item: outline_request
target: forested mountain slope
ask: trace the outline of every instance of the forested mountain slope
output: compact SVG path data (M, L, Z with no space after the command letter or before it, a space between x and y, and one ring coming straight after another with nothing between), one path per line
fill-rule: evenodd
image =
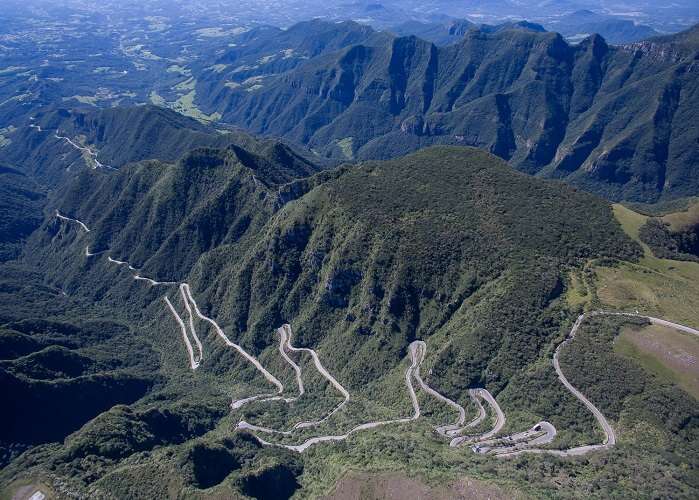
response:
M600 36L593 36L577 45L568 45L559 34L506 29L495 33L469 30L459 44L441 48L414 37L376 39L322 54L281 73L266 74L255 71L247 85L225 84L224 71L217 86L209 80L199 83L201 104L209 111L220 111L225 119L255 132L283 136L331 156L350 158L390 158L430 144L460 144L481 147L509 161L516 168L529 173L560 178L613 199L646 201L696 194L699 188L695 171L698 133L692 118L697 108L697 29L623 47L610 47Z
M35 178L52 186L60 185L66 178L71 178L86 167L95 167L101 164L107 169L120 167L130 162L152 159L174 162L186 153L200 147L211 147L224 148L230 145L241 145L249 150L278 155L288 155L292 165L295 161L310 163L305 152L291 148L278 141L255 138L238 130L218 130L168 109L150 105L101 109L50 109L41 113L13 132L11 143L0 151L0 157ZM79 147L92 150L94 155L87 155ZM90 156L99 161L97 165Z
M0 202L5 230L0 235L0 260L17 257L23 240L42 222L46 191L59 189L84 175L86 170L97 170L98 175L113 171L129 163L144 160L158 160L164 162L175 162L193 149L204 147L231 148L242 162L255 166L270 175L272 179L307 176L327 167L327 163L304 150L273 139L255 138L239 130L217 130L167 109L149 105L98 110L92 109L54 109L39 113L32 120L8 133L9 143L0 150L0 189L4 194L4 203ZM92 178L84 187L83 197L97 190ZM108 202L113 192L100 192L99 204Z
M514 370L533 360L546 336L547 311L560 292L559 267L593 255L633 256L636 250L619 231L606 206L596 198L555 183L543 182L511 171L504 163L485 153L464 148L436 148L384 163L368 163L350 169L310 190L306 195L285 206L263 231L256 246L234 268L202 269L201 286L211 288L221 305L219 310L247 341L259 344L274 324L287 321L294 323L301 342L321 346L335 354L333 363L353 387L360 387L402 358L409 342L449 332L451 337L435 364L437 382L456 391L465 384L506 384ZM533 330L541 333L536 339L529 335ZM210 285L207 276L217 277Z
M625 235L605 201L556 181L542 180L513 171L505 162L481 150L441 146L389 161L371 161L312 174L314 168L232 146L224 150L197 149L173 164L154 160L127 165L118 170L87 169L51 196L51 206L87 225L53 216L48 209L44 225L30 237L20 264L46 280L45 307L60 325L38 323L28 307L5 307L2 339L16 351L0 363L6 389L34 394L43 377L61 375L60 387L94 387L93 383L137 384L124 392L109 389L105 407L124 402L95 416L67 411L39 437L20 427L22 440L2 443L9 458L30 447L7 466L0 479L5 481L21 472L59 478L66 492L146 496L167 487L183 494L216 493L266 498L268 485L285 486L274 495L316 494L328 462L357 465L384 448L392 468L409 455L421 469L465 467L511 475L522 462L483 459L466 448L451 448L435 437L429 422L446 420L443 410L424 403L424 416L413 424L359 433L344 444L323 444L300 457L285 450L265 446L233 428L242 419L282 428L332 407L336 398L313 374L303 375L309 391L297 404L252 404L229 411L230 400L269 390L253 365L221 341L211 323L192 318L203 347L200 367L192 370L179 328L162 299L167 296L180 314L186 314L176 282L188 282L201 312L218 324L228 338L256 357L276 376L293 386L293 372L280 358L274 329L287 321L294 326L294 345L316 349L325 366L352 394L351 402L317 431L333 435L365 421L405 415L409 406L404 377L409 343L421 339L429 345L423 376L431 386L461 402L472 387L488 387L504 405L513 431L545 418L561 430L556 447L584 445L598 440L593 417L560 385L549 361L550 351L571 324L567 274L590 260L637 259L641 249ZM691 421L669 430L642 415L640 424L671 433L672 440L655 450L621 444L603 456L614 466L613 475L635 485L646 464L659 464L659 453L672 453L677 463L692 463L684 438L694 432ZM564 487L571 493L603 484L610 470L592 461L572 461L559 465L574 479ZM658 491L691 491L683 468L662 462L669 479ZM543 480L527 487L536 495L554 486L547 460L532 459ZM7 273L5 288L19 290L22 275ZM111 322L97 333L91 319L99 314ZM96 307L81 318L75 300ZM640 491L621 482L613 487L616 492ZM127 335L128 349L114 350ZM687 402L681 415L690 415L694 406ZM31 298L28 278L23 297ZM81 343L70 341L80 331Z
M88 171L59 197L60 212L87 222L91 229L84 241L92 252L106 251L113 258L126 261L158 280L192 281L197 294L204 292L215 316L233 328L231 335L256 349L270 347L272 330L285 321L294 322L302 342L336 346L334 365L358 386L400 361L410 340L455 328L471 347L467 356L454 339L437 364L441 374L460 369L448 377L455 390L466 380L504 384L513 371L534 360L546 336L533 340L527 332L543 328L547 309L561 291L560 268L592 256L633 256L636 251L612 219L609 207L599 199L559 184L534 179L511 171L504 163L481 151L459 148L436 148L393 161L343 168L300 181L278 169L273 177L257 164L247 164L234 152L196 151L174 165L149 162L133 165L113 174ZM83 276L80 249L76 251L71 239L57 238L60 221L50 221L31 240L26 256L69 290L87 286L83 293L103 293L112 286L95 260ZM461 327L457 312L469 315L473 330ZM72 260L67 268L55 269L56 258ZM465 310L460 308L470 300L478 302ZM91 276L101 282L100 286L89 285ZM458 359L469 358L469 371ZM477 347L476 337L487 344Z
M319 171L316 166L290 154L279 144L267 157L259 155L235 145L225 150L197 149L173 164L154 160L129 165L112 174L99 171L85 171L56 195L55 201L59 210L91 221L91 230L95 235L90 248L96 252L108 250L117 258L122 258L141 268L145 267L158 277L182 280L201 255L219 245L234 242L250 234L253 238L281 203L282 195L276 191L278 186Z

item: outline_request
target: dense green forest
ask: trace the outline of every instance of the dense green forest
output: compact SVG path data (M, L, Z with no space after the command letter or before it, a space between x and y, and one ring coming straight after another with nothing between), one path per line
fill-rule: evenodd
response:
M643 242L649 245L655 255L661 258L699 262L699 225L691 226L678 231L671 230L668 223L661 222L663 221L651 217L641 229L639 235Z
M491 154L471 148L435 147L391 161L371 161L329 169L279 142L242 139L225 149L197 148L174 162L158 159L127 164L116 172L89 169L77 172L52 191L37 230L27 237L20 259L3 264L0 378L4 392L20 403L3 415L2 484L41 480L65 494L143 497L169 492L262 498L314 497L328 492L346 469L416 473L425 483L456 480L461 471L506 489L530 495L575 497L583 490L594 496L643 494L633 486L641 473L660 462L667 480L656 487L656 495L690 496L692 424L657 427L670 437L662 449L636 445L624 437L618 448L580 460L530 455L502 461L448 445L434 433L433 426L453 418L449 408L420 396L424 417L414 422L356 434L347 441L316 446L301 454L260 444L252 435L235 429L240 419L283 429L310 415L323 415L339 403L337 394L314 369L309 357L300 356L308 393L294 405L253 403L231 412L229 401L269 389L251 364L222 342L209 323L193 319L204 349L201 367L191 371L178 327L162 299L167 295L181 315L186 311L176 285L153 285L134 279L137 274L161 281L188 282L201 310L220 324L227 336L255 356L290 388L295 377L278 353L276 327L291 322L295 345L316 348L325 366L353 394L347 407L316 429L301 430L276 442L291 444L320 433L340 433L367 420L405 417L411 407L404 380L409 342L420 339L428 345L423 375L430 385L473 411L467 389L488 387L508 415L504 432L517 432L545 419L558 428L554 449L596 443L602 438L594 419L559 382L549 362L555 347L564 337L578 311L567 300L571 272L581 274L586 262L636 261L642 249L624 233L607 202L557 181L540 180L517 172ZM677 388L652 389L635 367L610 359L614 333L590 342L587 333L607 331L592 322L561 360L567 371L632 381L625 390L599 393L594 379L574 379L616 424L638 405L650 416ZM686 417L696 412L696 403L683 401ZM654 430L659 421L635 415ZM85 224L56 217L56 210Z
M41 403L30 398L9 418L27 423L15 442L5 441L5 481L22 471L30 477L62 477L68 490L129 495L154 494L161 490L222 492L264 498L270 495L313 496L330 487L343 468L418 470L426 482L449 477L465 465L478 477L537 495L551 493L558 469L575 478L563 487L573 497L582 487L604 492L603 470L597 458L584 462L526 456L510 462L475 456L466 448L449 449L429 428L449 416L449 410L424 400L425 421L357 435L348 442L316 447L302 455L262 446L251 436L233 430L240 418L283 428L304 415L324 413L338 401L303 359L309 394L296 405L254 405L229 413L230 395L244 396L264 385L250 365L222 344L210 327L197 321L206 356L198 371L189 371L177 327L161 300L167 294L182 309L175 288L149 287L135 280L127 268L108 262L107 255L130 261L148 276L189 281L202 309L224 327L226 334L258 357L288 384L294 379L276 353L274 329L286 320L294 325L295 344L315 347L327 367L354 395L349 407L320 429L335 432L374 417L390 418L407 413L410 407L403 380L407 344L416 338L428 341L428 383L451 397L466 403L468 387L489 387L508 413L508 430L517 431L545 418L560 429L556 447L576 446L600 440L595 421L559 383L549 363L553 347L562 338L574 314L564 299L567 272L591 258L638 258L641 249L624 235L606 202L557 182L539 180L514 172L498 159L476 149L432 148L401 159L343 167L304 178L307 171L275 168L276 156L261 152L198 150L175 164L152 161L131 165L112 175L87 170L55 195L61 211L90 225L88 234L76 224L49 217L30 239L20 263L7 264L3 340L8 347L0 365L5 389L39 398L43 389L64 401L73 388L82 398L97 390L102 395L87 406L74 402L58 412L51 426L36 426L30 410ZM148 225L160 213L172 215L172 223ZM631 478L636 471L618 466L613 474ZM239 224L229 217L247 218L244 232L230 230ZM85 257L84 246L109 253ZM544 478L535 485L525 481L535 471ZM657 455L644 453L638 460L650 464ZM669 491L690 491L673 482ZM386 453L366 455L378 445ZM624 448L609 453L618 461ZM293 442L313 434L301 431ZM34 311L47 310L38 321Z

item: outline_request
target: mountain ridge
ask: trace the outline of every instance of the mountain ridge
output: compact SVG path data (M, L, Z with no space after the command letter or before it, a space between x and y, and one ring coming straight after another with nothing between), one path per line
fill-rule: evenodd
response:
M202 102L223 113L224 119L257 133L286 137L335 158L384 159L438 143L482 147L508 160L517 169L565 179L614 200L652 201L657 199L691 195L699 189L691 172L694 128L686 130L680 117L691 113L695 105L697 79L692 59L698 48L692 35L695 30L661 39L654 46L669 47L683 39L684 56L670 59L650 57L643 44L618 48L608 46L600 36L593 36L578 45L569 45L557 34L510 30L492 34L471 30L458 44L441 48L413 37L392 38L378 44L356 45L316 57L286 72L264 76L253 90L223 87ZM670 113L649 115L649 101Z

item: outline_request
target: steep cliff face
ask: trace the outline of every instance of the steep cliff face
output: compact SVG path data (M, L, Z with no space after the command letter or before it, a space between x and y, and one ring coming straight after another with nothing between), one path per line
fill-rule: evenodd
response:
M697 106L697 44L695 30L622 47L612 47L596 34L577 45L568 45L560 35L521 29L506 29L495 32L470 30L459 43L443 48L414 37L385 37L323 53L287 71L262 76L253 87L220 87L203 100L213 109L223 112L224 118L256 132L287 137L328 155L343 158L389 158L432 144L457 144L481 147L505 159L521 171L564 179L610 198L648 201L697 193L699 185L691 167L696 163L698 132L688 121Z

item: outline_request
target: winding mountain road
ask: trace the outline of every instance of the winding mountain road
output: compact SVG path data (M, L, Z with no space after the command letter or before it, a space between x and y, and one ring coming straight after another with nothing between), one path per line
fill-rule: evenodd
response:
M95 252L93 253L89 251L89 246L86 246L85 249L85 256L88 257L92 257L96 256L101 255L107 252L106 250L102 251Z
M183 320L177 312L167 296L163 298L180 327L183 339L187 349L190 361L190 368L195 371L200 365L202 356L201 345L197 341L200 351L200 356L197 360L194 353L193 347L187 335L187 329Z
M55 213L56 217L62 220L75 223L79 225L85 232L89 233L90 231L86 224L85 224L81 221L77 219L71 218L63 215L56 209Z
M456 447L480 441L487 440L499 433L506 423L506 418L504 413L495 399L490 392L482 388L474 389L477 396L481 398L487 402L494 412L496 417L494 427L486 433L474 436L461 436L453 438L448 445L451 447Z
M406 370L405 381L414 410L414 416L390 420L369 422L356 426L344 434L319 436L311 438L297 445L290 445L279 443L273 443L259 437L255 432L274 434L290 435L293 431L281 431L251 424L243 420L237 425L238 429L248 430L262 445L280 447L301 453L316 444L331 441L341 441L360 431L391 424L406 423L418 419L420 415L420 407L412 382L413 378L425 392L457 410L459 416L456 423L445 426L439 426L435 428L441 435L447 435L446 431L457 432L478 424L484 420L486 416L485 410L479 401L479 413L471 423L465 426L465 410L462 406L431 388L425 383L420 374L420 369L426 353L426 343L422 341L414 341L409 346L409 352L411 359L411 366ZM474 400L481 398L487 402L494 411L496 418L495 424L491 430L481 435L457 437L450 442L450 446L454 447L487 440L498 434L506 422L506 418L494 397L486 389L472 389L469 394ZM331 380L335 379L323 369L318 369ZM317 367L322 366L317 358L317 354L313 350L314 360L317 360ZM292 328L288 325L284 325L281 329L288 329L289 334ZM347 402L350 394L343 388ZM303 428L297 424L294 429ZM323 420L312 423L316 425ZM302 350L300 347L292 350ZM285 338L290 340L290 335Z
M486 413L485 409L478 399L482 397L493 409L496 415L496 421L492 430L484 434L475 436L455 437L450 441L450 446L455 447L467 442L472 442L486 440L500 431L506 422L506 418L494 397L486 389L470 389L469 394L471 398L477 405L479 410L477 415L472 421L465 425L466 411L461 405L438 392L425 383L420 374L420 367L419 365L415 373L415 378L422 390L436 399L456 409L458 413L458 417L455 423L435 427L436 432L441 435L451 437L460 435L468 429L479 425L486 417ZM415 341L416 346L421 352L421 357L424 359L427 347L425 341Z
M694 335L699 336L699 330L687 326L650 316L634 313L607 311L592 311L579 316L570 331L566 339L556 348L553 358L553 365L559 379L564 386L593 413L604 433L605 437L602 444L586 445L563 450L529 448L502 453L497 455L503 457L514 457L525 453L544 454L550 454L563 457L584 455L594 451L608 449L616 444L617 436L613 428L601 411L570 383L561 370L559 359L561 350L573 340L580 327L586 318L603 315L631 317L645 319L651 323L671 328Z
M151 278L141 276L140 274L135 274L133 277L134 280L139 281L143 281L147 283L151 286L172 286L180 284L174 281L167 281L163 282L157 281ZM109 262L120 266L125 265L132 271L139 271L127 262L114 259L109 255L107 258ZM88 256L97 255L95 254L91 254Z
M293 445L269 442L254 433L257 432L290 435L292 431L281 431L251 424L243 420L238 424L237 428L250 431L255 438L263 445L280 447L301 453L317 444L332 441L341 441L360 431L393 424L407 423L419 419L421 412L412 380L414 379L422 389L432 396L456 409L459 413L459 417L455 425L462 426L465 420L465 410L457 403L442 395L427 385L420 376L420 368L426 353L426 344L422 341L414 341L409 346L409 352L411 359L411 366L406 370L405 381L414 411L413 416L389 420L368 422L354 427L345 433L337 435L324 435L310 438L299 444ZM505 417L498 404L489 392L484 389L477 389L471 394L482 398L494 408L496 415L496 422L492 430L480 436L457 438L458 442L451 446L457 446L465 442L473 442L477 440L486 440L499 432L505 423ZM474 420L479 422L486 417L484 408L481 415L477 416ZM281 328L290 328L289 324ZM349 400L349 392L346 399ZM297 424L296 429L300 428Z
M107 165L102 164L97 158L99 153L94 151L88 146L82 146L76 143L68 137L59 135L57 130L54 134L54 138L65 141L75 149L88 156L94 164L91 168L95 169L99 168L103 168L112 170L116 170L115 168ZM42 132L41 128L37 125L39 131Z
M420 374L420 368L426 352L426 344L421 341L415 341L409 346L412 363L406 372L406 383L415 412L412 417L392 420L370 422L354 427L345 434L320 436L310 438L298 445L291 445L269 442L257 436L254 432L279 433L289 435L290 431L278 431L250 424L244 421L238 423L238 428L252 431L256 439L264 445L282 447L293 451L302 452L312 446L323 442L344 440L353 434L362 430L395 423L404 423L420 418L420 409L411 380L415 379L421 389L431 396L455 409L458 415L455 423L434 427L438 434L451 437L456 435L450 442L451 448L470 444L475 452L491 454L498 457L511 457L526 453L546 453L562 457L583 455L598 450L607 449L615 445L617 439L615 431L601 411L567 380L560 367L559 356L562 349L572 341L585 319L592 316L605 315L636 317L646 319L652 323L674 328L684 332L699 336L698 330L661 319L634 313L598 311L580 315L575 322L565 340L556 348L553 358L553 365L560 381L595 417L605 434L605 439L601 444L587 445L563 450L536 448L542 445L551 443L557 434L555 426L543 420L527 431L496 438L506 423L506 416L490 392L482 388L469 390L472 400L476 402L479 408L479 413L473 421L465 425L465 409L456 402L434 390L425 383ZM479 399L486 401L495 414L495 423L491 430L483 434L472 436L459 436L466 429L480 424L486 417L486 412ZM284 325L284 329L288 328L290 337L290 325Z
M134 276L134 280L147 282L150 286L171 286L178 285L178 282L169 281L165 282L162 282L154 280L150 278L141 276L138 274Z
M553 365L560 381L566 388L592 412L605 434L605 438L602 444L598 445L591 445L582 448L589 448L589 451L611 447L615 445L616 441L616 435L614 430L600 410L593 404L578 390L572 386L563 373L560 367L559 358L562 348L571 342L585 319L586 315L582 314L577 319L567 337L555 350L553 358Z
M327 435L310 438L298 445L291 445L268 442L252 432L252 434L262 445L279 447L294 451L301 453L313 446L320 443L345 440L353 434L361 431L392 424L407 423L418 419L420 415L420 407L412 382L416 372L422 362L424 354L424 350L419 349L414 341L409 347L411 359L411 366L406 370L405 379L406 385L408 389L414 412L413 416L391 420L368 422L357 426L351 429L347 432L339 435ZM251 430L251 426L243 421L239 423L237 428Z
M529 430L489 440L481 441L472 446L472 450L477 453L484 454L491 454L495 455L510 454L519 450L526 449L530 447L544 445L550 443L555 439L557 432L554 426L548 422L544 421L538 423Z
M291 333L282 327L277 330L280 335L279 353L282 357L292 368L294 370L298 388L298 397L301 397L305 393L305 389L302 377L302 371L299 365L294 362L288 355L286 352L287 346L290 346L291 338Z
M180 284L172 281L162 282L136 274L134 280L147 282L152 286L164 286L180 285L180 292L189 315L189 322L192 335L199 351L199 357L195 357L192 345L188 338L185 325L181 318L172 305L168 297L164 297L165 302L181 328L190 360L190 367L194 370L200 365L203 355L203 347L195 330L191 306L193 306L198 317L212 325L217 333L224 341L228 345L234 348L256 367L266 379L277 387L277 394L281 394L284 388L281 382L263 367L259 361L248 353L240 346L232 342L214 320L202 314L195 300L187 283ZM266 397L270 400L279 399L290 402L297 398L284 398L270 394L258 395L231 402L231 408L236 409L249 402ZM282 337L280 349L285 359L290 363L297 373L297 380L299 385L300 397L304 390L300 374L300 369L284 352L284 344L290 346L290 329L289 332L289 339ZM62 214L56 209L55 214L58 219L77 224L87 233L91 232L89 227L80 220L68 217ZM107 261L120 266L127 265L129 270L138 271L127 262L115 259L108 255ZM90 257L96 256L107 252L107 250L95 253L89 252L89 246L85 246L85 256ZM325 374L344 391L341 385L320 365ZM314 350L308 349L315 356L314 362L320 363ZM349 398L349 393L345 392Z
M478 413L474 419L462 427L458 428L447 429L445 433L446 436L451 437L458 436L464 433L467 429L476 427L484 421L487 415L486 411L479 398L479 389L469 389L469 394L471 401L478 407Z
M275 430L241 421L236 428L248 430L263 445L280 447L301 453L318 443L344 440L357 432L391 424L407 423L420 418L420 408L412 381L416 381L419 387L429 395L454 409L458 413L455 423L436 426L435 430L439 435L452 438L449 445L455 447L470 444L475 452L491 454L498 457L514 457L525 453L550 454L563 457L583 455L598 450L609 449L617 443L617 436L612 426L600 410L569 382L561 368L559 359L562 349L573 341L580 327L587 318L602 315L631 317L644 319L653 324L675 329L699 337L699 330L662 319L635 313L607 311L595 311L582 314L577 318L565 340L556 347L552 361L560 383L593 414L605 435L602 443L576 447L564 450L536 448L553 441L557 433L554 426L544 420L528 430L502 437L496 438L506 423L506 417L493 396L484 388L469 389L469 396L478 408L478 413L472 421L465 425L466 411L463 406L438 392L425 383L420 374L421 365L425 358L427 346L424 341L414 341L408 346L411 363L405 374L405 381L414 411L412 416L389 420L369 422L355 426L344 434L315 436L295 445L269 442L259 437L255 432L289 435L294 431L318 426L344 407L350 400L350 393L328 371L322 364L316 351L310 348L299 348L292 345L292 330L290 324L285 324L277 330L280 336L279 352L282 357L294 370L299 393L294 397L283 397L284 385L262 365L257 359L227 337L218 323L201 312L187 283L180 283L179 289L188 314L189 329L199 352L197 357L187 333L187 327L167 296L163 298L179 326L188 352L191 370L197 370L203 358L203 346L195 330L194 315L210 324L225 344L235 349L261 373L267 381L276 387L276 394L258 394L231 402L231 408L235 410L252 401L268 401L281 400L287 403L295 401L305 393L301 368L286 352L305 352L310 355L317 370L343 397L343 401L321 419L296 423L290 431ZM495 422L491 431L478 435L462 435L467 429L480 425L488 414L479 400L484 400L495 414ZM56 218L79 225L88 234L91 230L80 220L68 217L56 210ZM134 278L154 285L177 285L177 282L159 282L136 274ZM108 261L117 265L128 265L129 269L136 271L128 262L113 259L108 255ZM105 252L91 253L86 245L84 255L91 257Z
M180 289L181 296L188 314L189 326L190 332L196 343L199 353L198 360L198 364L200 364L203 357L203 349L202 344L196 332L194 321L194 316L187 296L183 290L181 286Z
M118 170L115 168L101 163L97 158L99 154L99 151L94 151L88 146L81 146L68 137L59 135L59 131L57 129L54 133L54 138L67 142L71 147L79 151L83 154L86 154L94 164L89 166L93 169L102 168L112 170ZM37 130L37 132L50 132L47 130L43 129L40 125L32 123L29 128Z
M239 427L254 431L270 434L291 435L295 430L299 429L315 427L320 425L326 421L334 414L342 408L350 399L350 394L327 370L322 364L315 350L307 348L296 348L291 344L292 330L290 324L286 324L276 330L280 335L280 352L283 358L292 366L296 373L297 382L299 387L299 398L305 391L301 374L301 368L287 356L286 350L294 352L308 352L311 356L316 369L335 388L343 395L343 401L321 419L310 421L302 421L297 423L289 430L282 430L274 429L249 423L243 420L238 425ZM267 401L274 398L260 400ZM298 398L292 398L293 401Z
M281 394L284 389L283 385L277 378L264 368L260 362L246 351L239 345L231 341L225 334L216 321L202 314L196 302L191 293L190 287L187 283L183 283L179 286L183 292L188 298L194 308L194 310L199 318L207 322L213 327L217 334L228 346L232 347L250 362L254 365L257 370L272 384L277 388L277 393ZM231 408L236 409L249 402L269 395L257 395L241 400L236 400L231 403Z
M421 389L433 397L457 410L458 416L456 423L439 426L435 430L440 434L446 436L448 432L453 432L463 428L466 417L466 411L460 404L441 394L427 385L422 378L420 372L420 367L419 365L415 373L415 377ZM426 343L423 341L416 341L416 348L421 350L423 359L426 352Z
M334 414L343 408L350 401L350 394L327 370L322 364L315 350L308 348L298 348L291 345L292 331L290 324L284 324L278 331L280 332L285 331L286 349L293 352L307 352L311 357L315 367L320 374L329 381L336 390L341 393L344 398L342 402L320 420L312 421L300 422L293 427L296 429L305 428L318 426L330 418Z

